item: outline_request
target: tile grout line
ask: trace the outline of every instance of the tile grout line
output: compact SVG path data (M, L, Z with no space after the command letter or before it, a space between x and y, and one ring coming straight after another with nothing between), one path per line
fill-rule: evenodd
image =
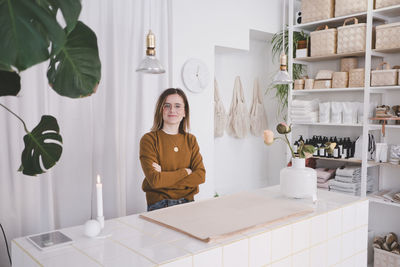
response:
M30 257L40 266L44 267L44 265L42 265L38 259L37 259L32 255L21 245L20 245L15 239L11 241L13 242L24 252Z
M70 245L76 250L90 259L97 263L101 266L105 266L97 260L86 253L82 250L78 248L73 245Z
M117 240L110 238L108 239L122 246L143 257L150 261L152 263L156 264L158 266L159 264L148 257L137 251L125 245Z

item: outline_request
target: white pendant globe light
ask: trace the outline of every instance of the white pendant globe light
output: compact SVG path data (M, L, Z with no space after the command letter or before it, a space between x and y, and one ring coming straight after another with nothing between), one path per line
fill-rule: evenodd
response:
M280 57L280 70L275 76L273 80L273 84L277 85L282 84L289 84L293 83L293 81L290 76L287 70L287 57L285 53L285 13L286 1L284 0L283 3L283 9L282 7L283 13L282 34L282 53Z
M155 36L151 30L151 1L149 1L150 9L149 7L150 13L149 11L150 29L146 38L146 55L144 59L143 59L136 70L136 72L146 73L153 74L160 74L165 73L165 70L160 62L156 57L155 44Z

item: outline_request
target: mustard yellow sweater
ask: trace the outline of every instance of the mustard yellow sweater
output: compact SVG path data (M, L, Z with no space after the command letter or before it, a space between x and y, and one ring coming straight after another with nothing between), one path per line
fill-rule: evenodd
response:
M168 134L161 130L150 132L143 136L140 141L140 159L142 168L145 175L142 185L142 189L146 194L147 204L151 205L163 199L177 199L184 198L188 200L193 200L194 195L199 192L198 185L205 182L205 170L197 142L195 136L189 133L172 135ZM154 161L161 166L161 172L157 172L152 165ZM191 168L192 172L189 176L185 168ZM180 150L177 152L173 151L175 146Z

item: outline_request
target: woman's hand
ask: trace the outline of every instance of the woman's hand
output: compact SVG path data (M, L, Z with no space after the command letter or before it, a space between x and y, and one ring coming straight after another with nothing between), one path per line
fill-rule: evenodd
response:
M192 172L192 170L188 168L185 168L185 169L187 172L189 176Z
M158 164L154 162L153 163L152 165L157 172L161 172L161 166Z

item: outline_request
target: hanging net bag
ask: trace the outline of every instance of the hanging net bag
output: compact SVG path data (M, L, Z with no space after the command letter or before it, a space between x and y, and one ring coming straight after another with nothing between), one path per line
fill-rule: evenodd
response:
M214 137L219 137L223 136L225 128L226 128L227 120L227 115L223 104L220 98L218 85L216 79L214 79Z
M233 91L233 95L229 113L229 117L228 122L227 131L230 136L237 138L243 138L247 135L249 128L249 114L246 107L243 91L242 84L238 75L235 80L235 83Z
M250 112L250 129L251 133L255 136L259 136L263 135L263 131L268 128L267 127L267 118L264 106L263 96L261 91L259 87L259 83L257 77L254 82L253 93L253 100Z

